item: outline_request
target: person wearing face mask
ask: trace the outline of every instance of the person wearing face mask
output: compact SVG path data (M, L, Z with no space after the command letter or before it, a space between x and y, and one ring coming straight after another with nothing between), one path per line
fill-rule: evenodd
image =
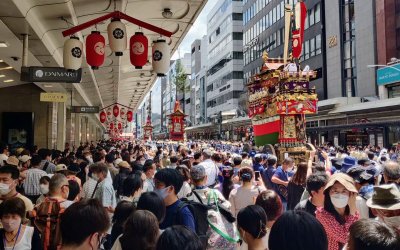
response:
M266 229L267 217L263 208L257 205L250 205L240 210L237 216L237 224L238 230L240 234L241 239L248 245L247 250L265 250L267 246L266 247L262 239L266 235L267 231Z
M156 173L154 178L155 188L155 192L163 198L166 206L166 215L163 221L160 225L160 229L165 229L173 225L182 225L186 226L195 233L195 223L193 215L187 206L181 207L183 203L182 201L178 199L177 195L182 187L183 185L183 178L177 170L173 169L162 169Z
M33 205L32 201L25 196L21 194L16 191L16 187L17 187L20 174L19 170L14 166L8 165L6 165L0 168L0 203L1 203L5 200L15 197L17 197L23 200L25 204L26 213L27 212L29 212L33 210Z
M29 169L24 173L25 177L24 184L24 192L27 197L33 202L31 203L36 203L36 201L39 197L41 195L40 191L39 180L44 176L48 174L44 171L40 169L40 165L41 159L38 155L34 155L32 159L31 158L32 167Z
M342 173L337 173L331 176L325 188L324 193L325 196L323 208L318 208L316 212L316 217L323 226L326 232L328 240L328 250L341 250L348 240L349 228L353 223L359 219L359 213L356 207L356 197L358 192L355 186L354 180L346 174Z
M0 249L11 250L21 250L36 249L41 250L42 246L39 234L33 227L28 226L24 225L25 215L25 203L19 198L15 197L7 200L3 202L0 206L0 217L3 228L0 231L0 236L3 238L0 242Z
M39 182L40 184L40 189L41 195L39 197L36 201L36 205L38 205L45 200L45 199L48 195L49 191L49 187L50 177L49 177L46 175L41 178Z
M383 221L385 224L394 229L400 234L400 192L395 183L387 184L378 186L374 186L374 190L373 194L371 198L367 200L367 206L371 208L373 213L376 214L380 221Z
M99 250L103 244L107 230L110 228L110 219L106 211L98 200L94 199L87 200L83 200L72 205L60 216L60 229L62 241L61 250Z

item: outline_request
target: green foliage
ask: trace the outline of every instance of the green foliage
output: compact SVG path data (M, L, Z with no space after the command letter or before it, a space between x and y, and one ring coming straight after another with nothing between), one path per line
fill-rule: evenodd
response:
M185 93L190 91L190 87L188 83L187 85L187 75L183 67L180 59L178 59L175 66L176 75L175 76L173 79L173 81L176 87L177 93Z

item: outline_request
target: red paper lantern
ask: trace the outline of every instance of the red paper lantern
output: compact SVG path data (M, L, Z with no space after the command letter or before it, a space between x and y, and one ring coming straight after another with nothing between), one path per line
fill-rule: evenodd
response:
M92 31L92 33L87 37L86 42L86 56L87 62L91 67L93 69L97 69L104 63L105 55L105 38L101 35L99 31Z
M122 124L120 123L118 123L118 129L121 130L122 128Z
M103 110L100 114L100 122L103 123L106 121L106 114Z
M136 32L135 35L130 38L130 60L132 65L137 69L142 69L143 66L147 63L148 49L148 39L144 36L142 32Z
M128 111L127 114L127 121L130 122L133 120L133 112L132 111Z
M118 105L115 105L113 108L113 113L114 117L118 117L119 113L119 109Z
M114 124L113 123L109 123L111 124L109 125L111 130L115 129L114 128Z

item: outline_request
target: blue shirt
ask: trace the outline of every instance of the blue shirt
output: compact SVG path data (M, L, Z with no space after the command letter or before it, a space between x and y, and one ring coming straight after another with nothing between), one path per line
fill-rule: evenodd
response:
M262 171L264 171L264 167L259 163L255 163L253 166L253 170L256 171L264 172Z
M288 181L288 176L287 172L283 170L281 166L279 166L276 170L274 174L274 176L276 176L278 178L283 181Z
M265 170L262 175L263 176L263 180L267 188L268 189L272 189L276 190L276 184L271 181L272 176L274 176L276 169L272 166L268 166Z
M178 207L182 202L181 200L177 200L177 201L169 206L166 207L166 215L163 221L160 225L160 229L165 229L171 226L176 225L182 225L186 226L195 233L195 223L194 218L188 207L185 207L177 211ZM176 215L174 214L177 213Z

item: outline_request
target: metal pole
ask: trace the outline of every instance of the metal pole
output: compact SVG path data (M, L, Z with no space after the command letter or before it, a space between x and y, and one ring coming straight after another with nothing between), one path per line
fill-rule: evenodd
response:
M28 67L28 34L23 34L23 46L22 63L22 67Z

